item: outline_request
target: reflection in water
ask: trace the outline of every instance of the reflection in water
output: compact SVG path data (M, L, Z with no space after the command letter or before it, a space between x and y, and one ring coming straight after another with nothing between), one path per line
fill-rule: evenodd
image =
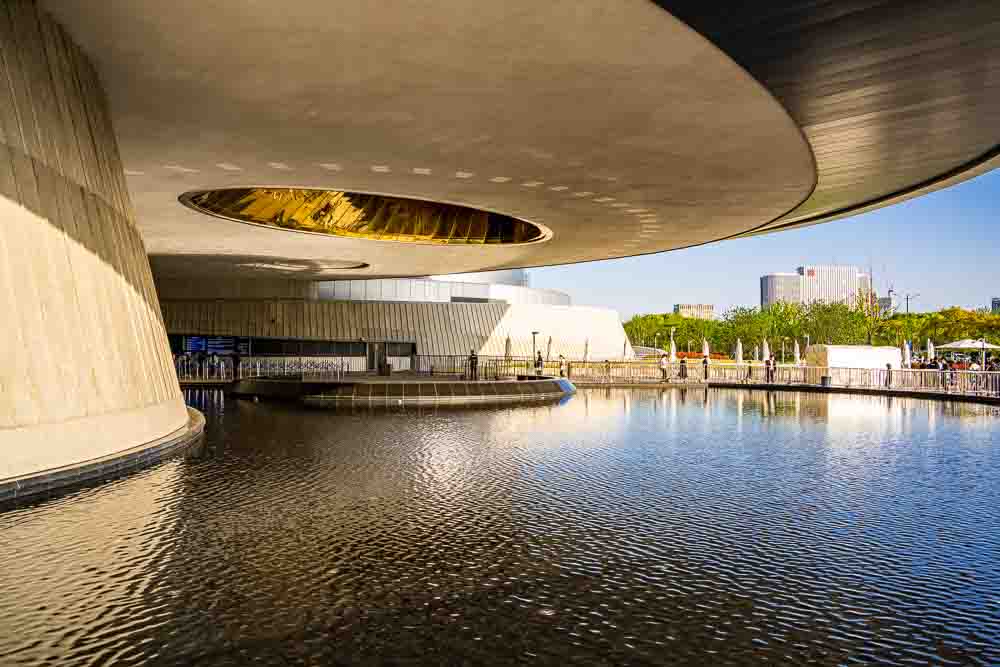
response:
M909 399L713 389L605 389L586 390L560 405L474 410L310 411L287 405L227 401L215 390L190 391L187 400L209 416L206 444L197 453L112 482L0 514L0 530L7 548L0 580L0 664L335 664L394 662L495 664L501 662L636 664L988 664L1000 662L1000 495L996 416L992 408Z

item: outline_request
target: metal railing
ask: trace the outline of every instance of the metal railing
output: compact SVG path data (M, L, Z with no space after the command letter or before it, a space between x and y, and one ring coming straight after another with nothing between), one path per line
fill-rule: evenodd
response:
M565 376L575 382L587 384L700 383L711 382L790 385L823 385L835 387L937 392L979 396L1000 396L1000 372L988 371L904 369L894 370L779 365L769 370L762 364L711 363L707 369L700 363L668 363L664 369L655 360L615 361L544 361L540 374L529 357L479 356L475 367L465 355L415 355L411 357L390 357L388 361L393 371L470 380L506 379L522 376ZM368 373L368 357L243 357L236 370L230 357L211 357L200 360L187 354L175 357L175 367L180 381L230 382L236 379L261 377L296 378L307 381L339 381L349 374Z
M996 396L1000 395L1000 372L986 371L909 369L904 370L828 368L831 385L846 387L878 388L951 393L973 395Z
M228 357L208 357L201 359L185 355L180 355L174 358L174 364L177 375L179 381L194 382L231 382L234 378L233 360Z
M680 363L672 363L662 370L658 363L646 361L590 362L569 362L569 377L573 382L610 384L621 383L697 383L712 382L791 385L823 385L835 387L955 393L967 395L1000 396L1000 372L986 371L902 369L895 370L796 366L777 366L768 370L763 364L709 364L707 379L704 366L696 363L687 364L686 370Z
M368 357L315 357L284 356L280 357L249 357L240 359L239 372L239 379L264 378L293 378L305 381L340 381L347 373L365 373L368 369Z
M414 374L430 376L444 376L452 378L469 380L506 379L522 376L558 376L561 370L564 376L569 373L569 361L549 360L544 362L540 371L536 367L534 361L528 357L479 356L475 364L465 355L415 355L412 368Z

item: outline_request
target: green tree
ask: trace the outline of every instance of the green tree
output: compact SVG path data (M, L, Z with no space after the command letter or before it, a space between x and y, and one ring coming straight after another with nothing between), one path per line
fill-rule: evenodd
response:
M876 336L885 330L890 311L881 307L875 294L870 290L859 289L856 295L855 308L861 317L860 323L868 345L872 345Z

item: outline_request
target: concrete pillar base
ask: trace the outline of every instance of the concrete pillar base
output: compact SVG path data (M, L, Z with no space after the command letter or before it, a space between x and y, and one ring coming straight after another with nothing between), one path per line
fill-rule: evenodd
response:
M0 489L53 484L121 459L137 460L139 450L164 451L163 439L173 442L189 439L192 430L201 430L185 407L174 369L145 249L134 216L105 99L96 70L63 30L31 0L0 0L0 175Z

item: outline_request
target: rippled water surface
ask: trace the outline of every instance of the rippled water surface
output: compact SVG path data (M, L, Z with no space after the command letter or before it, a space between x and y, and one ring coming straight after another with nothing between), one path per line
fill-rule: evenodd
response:
M284 405L228 401L209 391L188 396L210 419L206 443L195 452L115 481L0 513L0 665L187 664L659 664L1000 665L1000 419L991 408L910 400L722 390L669 390L586 390L560 405L479 410L320 412Z

